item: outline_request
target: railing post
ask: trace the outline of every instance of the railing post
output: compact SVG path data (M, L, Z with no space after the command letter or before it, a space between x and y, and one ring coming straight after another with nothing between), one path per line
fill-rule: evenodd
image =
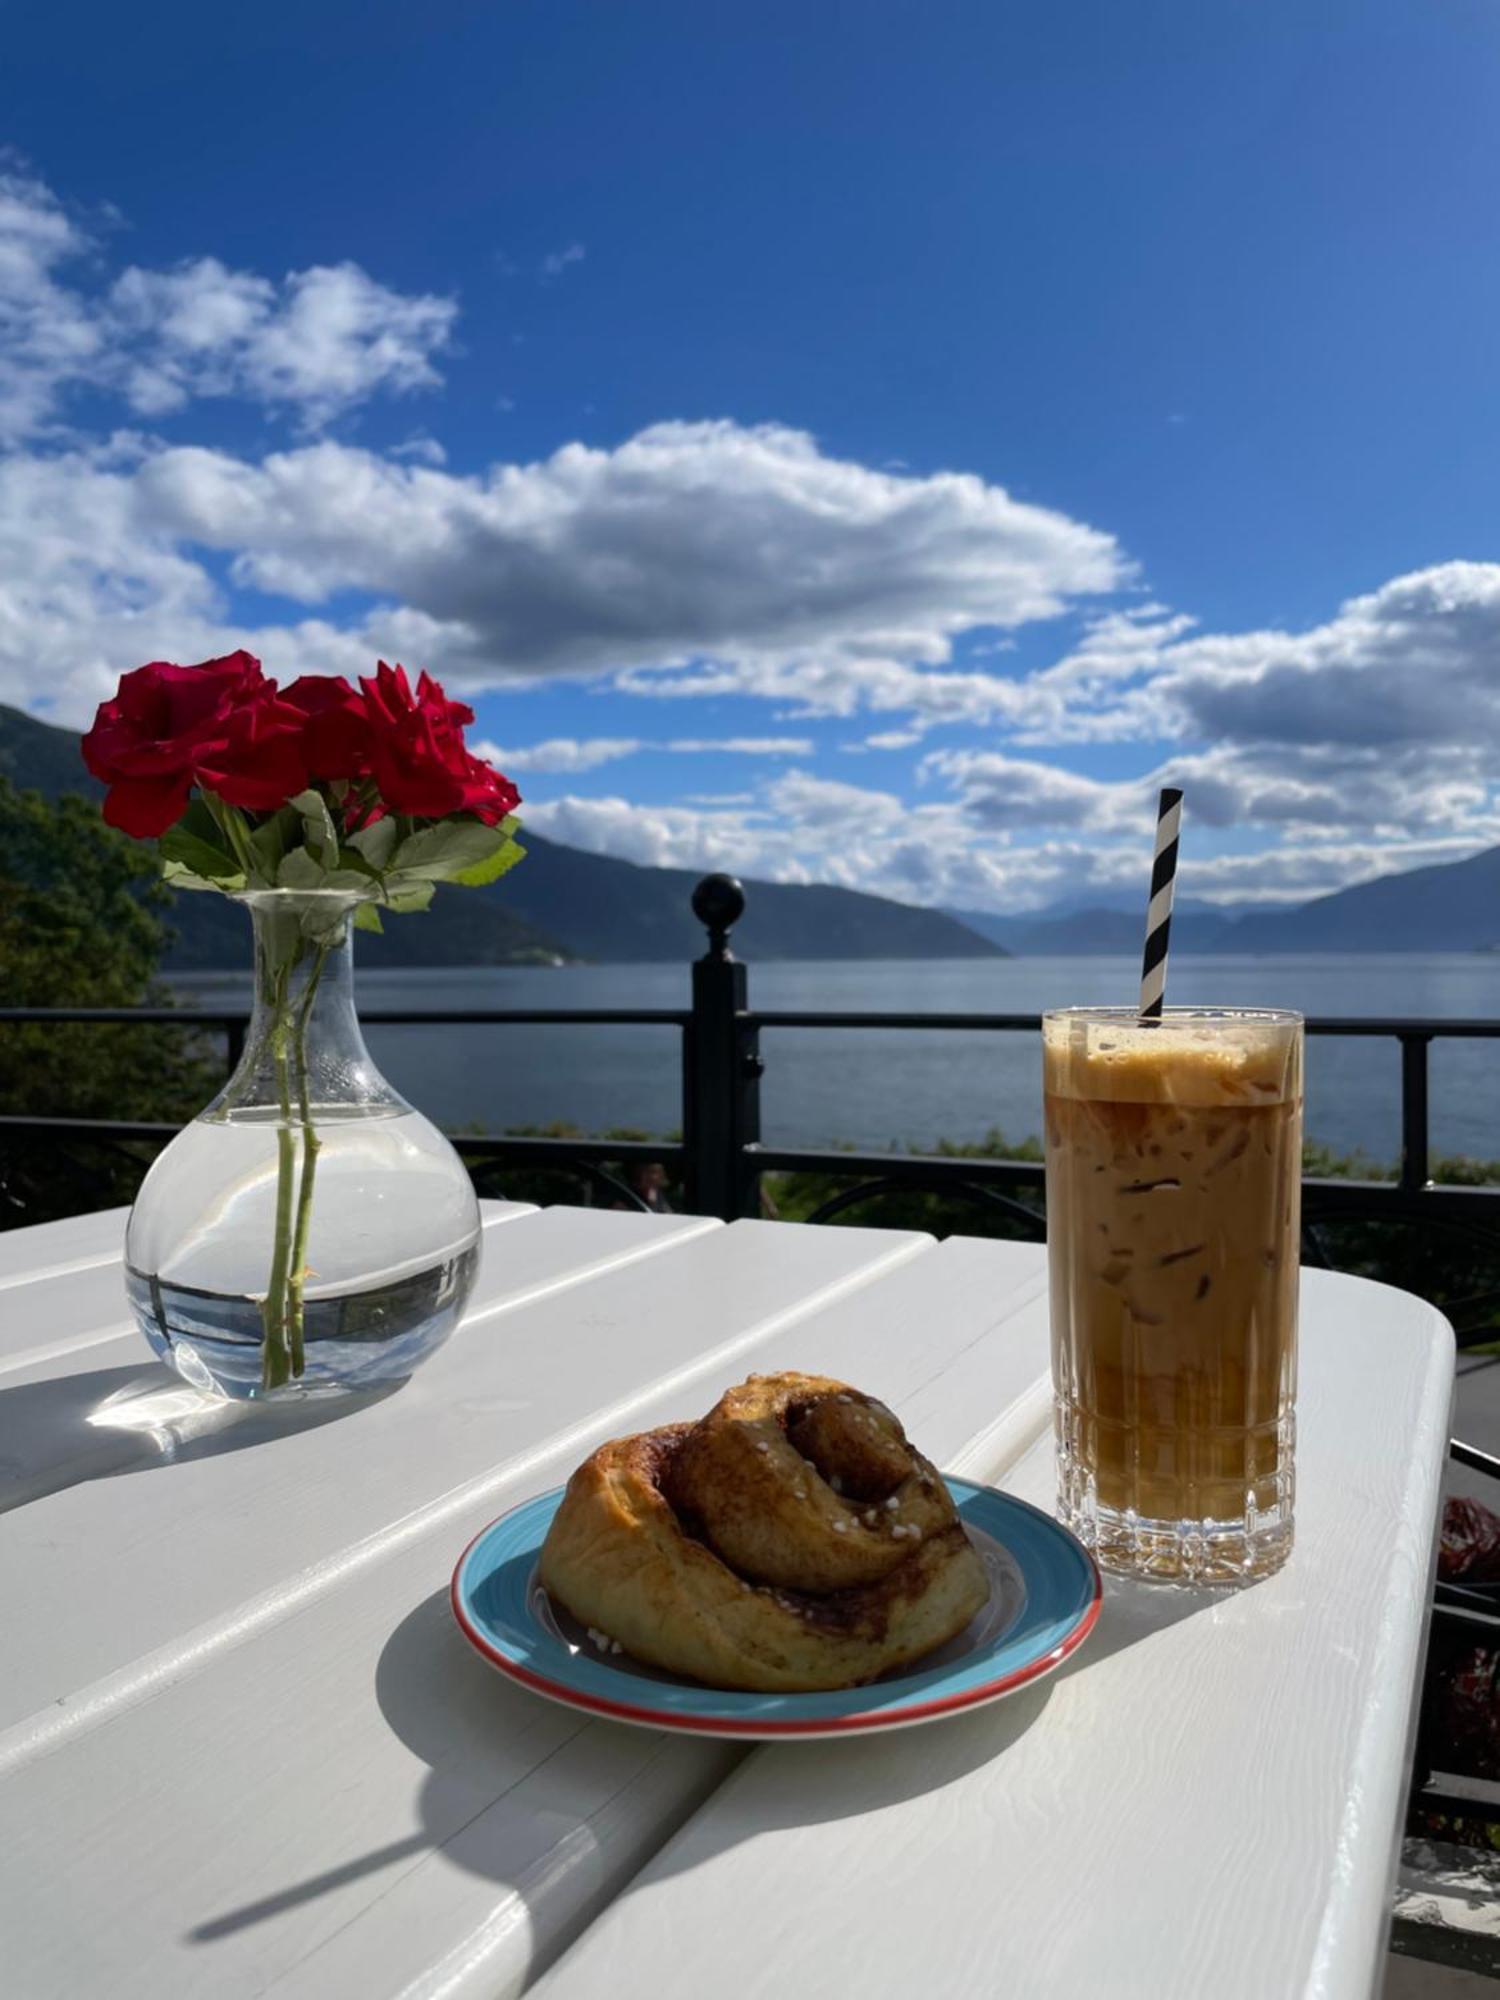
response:
M1428 1055L1431 1037L1425 1034L1403 1033L1400 1038L1402 1065L1402 1127L1400 1186L1407 1191L1424 1188L1430 1180L1428 1091L1429 1079Z
M708 931L708 951L692 965L692 1018L684 1033L684 1177L688 1210L730 1220L756 1212L755 1178L744 1149L759 1140L759 1080L763 1067L758 1049L758 1032L747 1020L747 968L735 959L728 946L729 933L745 909L744 890L734 877L715 873L702 879L693 892L692 909Z

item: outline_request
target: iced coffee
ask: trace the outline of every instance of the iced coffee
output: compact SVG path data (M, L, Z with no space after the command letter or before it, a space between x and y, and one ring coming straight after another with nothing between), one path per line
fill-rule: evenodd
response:
M1074 1009L1044 1017L1047 1204L1060 1513L1109 1569L1180 1582L1245 1582L1280 1567L1291 1548L1302 1111L1301 1017L1280 1011L1172 1010L1150 1025L1124 1010Z

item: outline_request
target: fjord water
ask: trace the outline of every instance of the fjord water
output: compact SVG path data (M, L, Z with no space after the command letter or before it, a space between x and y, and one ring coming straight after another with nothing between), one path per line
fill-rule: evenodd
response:
M975 1032L785 1030L763 1034L762 1131L767 1143L929 1147L940 1139L975 1140L997 1126L1012 1140L1041 1133L1041 1055L1038 1037ZM626 1126L665 1135L680 1127L680 1037L672 1029L367 1025L366 1038L379 1066L402 1093L446 1128L500 1130L562 1122L593 1131ZM1138 962L1125 958L1025 958L936 961L764 962L748 950L752 1006L765 1009L1035 1013L1056 1005L1128 1003L1139 978ZM1500 1019L1500 954L1392 955L1184 957L1172 963L1169 997L1178 1004L1290 1007L1310 1016L1389 1015ZM457 968L357 973L361 1009L686 1007L690 985L686 963L545 968ZM1400 1059L1395 1041L1314 1038L1307 1047L1307 1136L1313 1141L1391 1161L1399 1147ZM1500 1159L1500 1041L1437 1041L1431 1047L1433 1152ZM189 1005L238 1005L248 998L248 981L229 974L184 976L174 982Z

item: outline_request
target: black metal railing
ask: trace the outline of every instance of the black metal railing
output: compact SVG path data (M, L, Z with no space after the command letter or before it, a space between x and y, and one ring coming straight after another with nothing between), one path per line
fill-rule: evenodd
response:
M1019 1233L1043 1234L1041 1162L767 1145L761 1139L762 1036L789 1030L841 1032L920 1030L1037 1036L1039 1014L971 1012L756 1010L749 1004L748 969L730 950L730 933L746 907L740 884L729 876L711 875L696 885L691 906L707 932L707 950L692 965L691 1005L684 1009L365 1009L361 1017L369 1026L631 1026L675 1030L681 1037L681 1142L481 1133L459 1135L464 1155L488 1170L544 1167L580 1174L633 1205L645 1205L611 1170L658 1161L680 1180L686 1209L727 1219L760 1213L763 1176L789 1173L826 1176L839 1185L809 1219L825 1221L896 1192L918 1190L948 1196L977 1210L1006 1215ZM1353 1016L1310 1019L1309 1036L1391 1039L1400 1050L1401 1163L1394 1182L1310 1177L1303 1182L1308 1254L1313 1262L1336 1264L1319 1232L1339 1223L1399 1219L1457 1229L1500 1259L1500 1189L1435 1185L1430 1178L1429 1056L1436 1039L1500 1039L1500 1020L1448 1020ZM247 1009L0 1008L0 1022L149 1023L221 1031L231 1068L240 1060L249 1013ZM157 1123L28 1115L0 1115L0 1140L164 1141L175 1128ZM1479 1310L1483 1336L1491 1338L1500 1292L1462 1302Z

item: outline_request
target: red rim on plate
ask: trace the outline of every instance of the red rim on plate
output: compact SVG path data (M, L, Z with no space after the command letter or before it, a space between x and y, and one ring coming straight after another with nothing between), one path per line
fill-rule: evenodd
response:
M1001 1699L1056 1670L1086 1641L1101 1614L1102 1580L1092 1556L1064 1527L1031 1505L991 1489L950 1478L949 1486L982 1557L991 1544L1019 1579L1018 1609L1001 1630L988 1633L942 1665L918 1665L904 1675L837 1693L762 1695L715 1689L665 1677L658 1680L566 1644L532 1609L536 1558L562 1489L514 1508L475 1537L458 1561L449 1590L455 1619L471 1645L497 1671L534 1693L590 1714L628 1724L700 1735L767 1740L835 1736L895 1729L938 1719Z

